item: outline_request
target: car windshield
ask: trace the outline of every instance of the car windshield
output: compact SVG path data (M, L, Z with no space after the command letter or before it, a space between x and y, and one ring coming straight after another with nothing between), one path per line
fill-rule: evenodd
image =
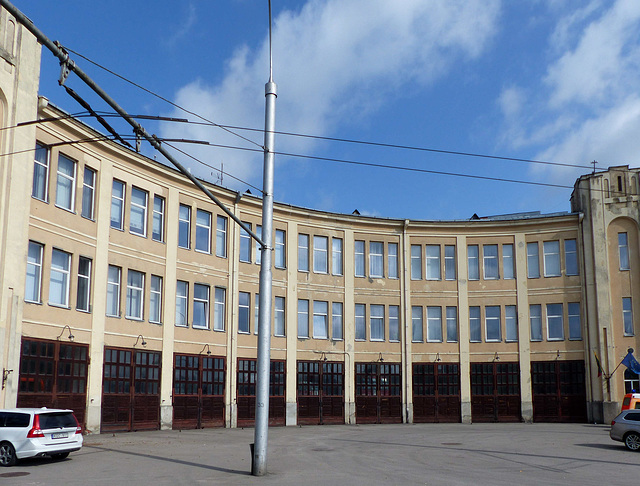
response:
M61 412L59 413L52 413L40 414L39 418L40 422L40 428L44 430L45 429L66 428L69 427L76 427L77 425L76 421L72 413L66 412Z

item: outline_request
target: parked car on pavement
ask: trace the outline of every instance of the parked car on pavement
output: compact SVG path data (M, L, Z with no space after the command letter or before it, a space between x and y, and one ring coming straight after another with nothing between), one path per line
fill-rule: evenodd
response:
M611 422L610 437L614 440L623 442L628 450L633 451L640 451L640 410L633 409L629 409L622 412Z
M0 409L0 466L13 466L19 459L48 456L56 460L65 459L70 453L81 449L83 442L82 430L72 410L40 408L16 408L14 409Z

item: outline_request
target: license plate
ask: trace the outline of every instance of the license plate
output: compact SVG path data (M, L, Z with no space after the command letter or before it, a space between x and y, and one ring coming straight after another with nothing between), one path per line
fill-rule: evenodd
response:
M59 433L52 433L51 437L54 439L68 438L68 433L66 432L61 432Z

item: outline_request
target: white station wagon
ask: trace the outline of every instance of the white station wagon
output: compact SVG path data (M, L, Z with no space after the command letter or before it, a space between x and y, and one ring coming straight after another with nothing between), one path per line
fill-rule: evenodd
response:
M14 466L18 459L49 456L55 460L60 460L66 458L70 452L78 451L82 447L83 441L82 429L75 416L71 410L40 408L17 408L13 409L0 409L0 466Z

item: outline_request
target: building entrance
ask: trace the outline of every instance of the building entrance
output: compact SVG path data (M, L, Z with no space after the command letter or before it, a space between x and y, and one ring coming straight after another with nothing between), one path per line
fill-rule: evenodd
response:
M356 363L356 423L402 423L401 368L400 363Z
M509 363L491 362L493 363L471 363L471 393L472 421L477 422L517 422L521 421L520 385L519 380L519 364L515 362Z
M415 423L461 422L460 392L460 376L458 363L447 364L441 363L414 363L413 368L413 419Z
M298 424L333 424L344 423L344 363L336 362L298 361L297 378L297 418Z
M584 361L548 361L546 362L532 362L531 366L533 394L533 420L540 422L587 422L586 398Z

